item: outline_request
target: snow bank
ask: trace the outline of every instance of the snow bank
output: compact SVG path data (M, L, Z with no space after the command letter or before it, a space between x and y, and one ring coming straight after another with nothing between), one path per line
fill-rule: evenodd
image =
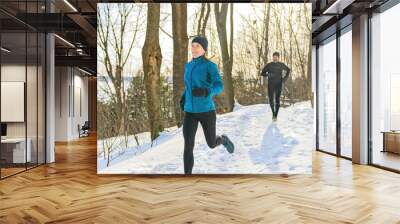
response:
M222 145L212 149L207 146L201 125L199 125L195 141L193 174L271 174L286 173L290 174L305 173L311 173L312 157L312 150L314 145L313 110L309 102L301 102L285 108L281 108L279 114L277 122L271 122L272 113L268 104L262 104L247 106L236 104L233 112L217 116L217 134L227 134L235 145L235 153L229 154ZM184 143L181 128L173 127L162 133L151 146L149 133L142 133L138 135L141 146L136 146L135 142L131 136L128 149L124 149L125 153L111 161L110 166L106 168L106 162L101 155L98 159L98 174L183 174L183 147ZM101 140L97 147L102 147Z

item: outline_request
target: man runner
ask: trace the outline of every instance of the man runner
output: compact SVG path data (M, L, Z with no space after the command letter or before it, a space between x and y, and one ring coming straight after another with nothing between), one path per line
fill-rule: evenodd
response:
M280 57L279 52L273 52L273 62L268 63L263 69L261 75L268 78L268 92L269 102L273 115L272 120L276 122L280 104L280 97L282 89L283 82L285 82L289 76L290 72L290 68L283 63L279 61Z

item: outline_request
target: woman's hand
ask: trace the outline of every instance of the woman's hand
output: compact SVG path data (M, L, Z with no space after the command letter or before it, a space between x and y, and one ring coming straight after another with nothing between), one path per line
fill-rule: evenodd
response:
M193 88L192 91L192 95L198 97L205 97L209 95L210 91L208 88Z

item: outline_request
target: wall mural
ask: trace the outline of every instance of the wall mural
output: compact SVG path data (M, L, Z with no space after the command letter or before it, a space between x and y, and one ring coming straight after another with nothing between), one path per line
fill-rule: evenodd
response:
M98 159L98 174L285 174L311 173L312 153L314 146L314 109L311 68L311 4L253 3L195 3L191 4L149 3L100 3L98 7Z

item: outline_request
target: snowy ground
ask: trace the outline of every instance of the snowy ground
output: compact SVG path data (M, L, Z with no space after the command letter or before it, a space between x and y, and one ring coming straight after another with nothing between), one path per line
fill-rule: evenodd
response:
M244 174L311 173L312 157L312 150L314 142L313 136L313 118L314 114L309 102L301 102L289 107L281 108L277 122L272 122L269 104L262 104L247 106L236 105L233 112L217 116L217 134L227 134L236 146L234 154L229 154L222 145L212 149L207 146L200 123L197 133L195 143L193 174ZM101 155L98 159L98 174L183 174L183 142L182 130L175 127L163 132L151 148L147 132L139 135L141 144L138 148L132 140L130 146L124 153L110 162L110 166L106 168L106 162ZM102 142L98 141L98 147L102 147Z

